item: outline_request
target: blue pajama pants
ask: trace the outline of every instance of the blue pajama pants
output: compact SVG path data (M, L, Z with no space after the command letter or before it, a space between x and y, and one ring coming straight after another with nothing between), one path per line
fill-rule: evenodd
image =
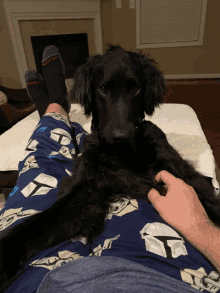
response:
M105 230L92 244L92 253L89 253L89 246L85 247L86 238L70 239L55 246L42 251L28 262L22 274L6 292L24 292L31 293L36 291L44 277L48 272L69 262L90 256L111 256L126 259L153 269L194 287L199 290L203 289L203 292L220 292L213 289L213 284L204 286L203 277L209 278L220 284L220 278L219 274L209 261L173 228L161 218L152 205L141 200L121 198L118 202L112 204L107 217ZM6 201L5 206L0 213L0 231L18 224L30 216L48 209L52 204L56 202L59 184L65 176L71 176L76 151L71 136L71 127L75 127L75 133L80 152L83 147L83 140L88 133L77 123L68 121L65 117L55 113L48 113L41 118L27 144L23 161L19 161L19 175L16 185Z

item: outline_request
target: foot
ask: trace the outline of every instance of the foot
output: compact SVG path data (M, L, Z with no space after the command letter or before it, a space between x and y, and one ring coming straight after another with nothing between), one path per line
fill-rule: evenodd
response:
M49 98L44 80L42 76L34 70L30 70L25 73L25 79L27 84L27 88L26 89L29 96L34 103L39 113L40 118L44 115L49 104Z
M63 107L66 112L69 113L70 109L70 101L68 97L67 92L64 75L65 77L65 66L62 59L60 55L60 53L57 47L53 45L52 45L45 48L43 53L42 62L42 66L43 74L47 89L49 96L50 103L56 103Z

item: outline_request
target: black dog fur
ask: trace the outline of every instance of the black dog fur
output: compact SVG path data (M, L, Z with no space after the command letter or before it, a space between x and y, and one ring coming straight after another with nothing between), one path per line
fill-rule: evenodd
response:
M87 245L91 245L94 239L101 234L105 226L105 218L111 203L123 198L148 200L147 196L150 189L154 188L164 195L166 194L163 182L156 183L154 179L157 173L164 169L183 180L194 188L209 217L216 225L220 226L220 201L214 194L214 189L209 178L199 173L187 161L182 159L178 153L168 142L165 134L155 125L149 121L142 121L144 117L144 112L150 116L154 113L155 108L161 104L166 90L164 78L155 61L141 54L127 51L118 46L110 46L104 55L91 56L85 64L79 68L71 96L83 105L87 116L92 115L92 134L86 136L83 142L83 152L76 160L73 176L65 178L60 185L57 202L44 212L32 216L20 224L1 232L0 241L0 282L2 286L0 292L4 291L20 274L15 275L31 258L44 249L54 246L63 241L80 236L87 237ZM13 247L16 242L16 251Z

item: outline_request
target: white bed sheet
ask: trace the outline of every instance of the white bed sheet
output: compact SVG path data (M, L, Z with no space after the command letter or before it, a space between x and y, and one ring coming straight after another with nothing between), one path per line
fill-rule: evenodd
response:
M212 182L217 194L219 193L219 184L216 179L214 157L210 146L208 143L196 114L190 106L182 104L164 104L155 110L155 114L151 117L145 116L145 120L150 120L163 130L166 134L169 142L182 156L183 158L191 161L196 169L206 176L213 178ZM0 171L7 171L18 170L18 162L24 158L24 151L29 139L38 123L39 119L39 113L36 111L31 114L16 124L9 130L4 133L0 136ZM90 133L91 122L91 118L86 118L80 105L78 104L72 104L70 114L70 120L77 122L87 131Z

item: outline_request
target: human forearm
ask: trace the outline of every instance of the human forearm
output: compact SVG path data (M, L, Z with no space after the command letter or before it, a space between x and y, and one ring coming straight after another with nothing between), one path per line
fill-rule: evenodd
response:
M205 221L201 221L198 225L198 226L193 228L193 230L189 231L189 230L184 233L184 235L190 243L206 257L220 273L220 228L216 227L211 221L207 220Z

